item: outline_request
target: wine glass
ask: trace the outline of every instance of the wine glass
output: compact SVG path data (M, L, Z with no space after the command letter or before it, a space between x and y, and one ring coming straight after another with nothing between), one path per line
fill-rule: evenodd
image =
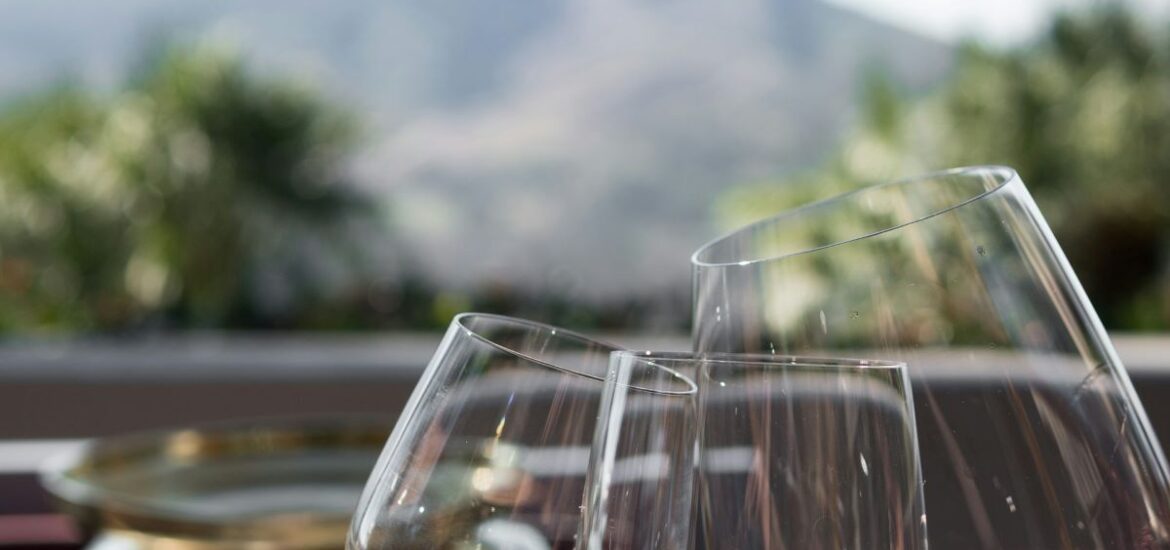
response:
M503 548L521 550L573 548L581 517L586 471L610 355L617 348L559 328L513 318L481 314L462 314L455 318L407 404L378 461L361 498L346 541L349 549Z
M692 378L695 364L688 355L678 357L647 352L618 351L612 353L591 455L579 548L588 550L629 549L686 550L690 544L696 437L695 426L696 386Z
M905 363L836 359L807 359L783 356L711 355L699 361L699 471L705 548L843 550L926 549L922 483L913 407Z
M914 387L931 541L941 548L1170 548L1170 495L1165 461L1126 373L1083 290L1019 176L1011 168L973 166L865 188L763 220L705 245L692 256L695 286L694 343L696 351L878 357L906 362Z

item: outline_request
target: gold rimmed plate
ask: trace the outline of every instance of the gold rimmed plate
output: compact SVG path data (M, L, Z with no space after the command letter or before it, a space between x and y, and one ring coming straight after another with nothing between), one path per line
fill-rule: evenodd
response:
M141 548L220 547L341 548L356 502L393 425L389 419L364 417L329 417L242 421L176 430L134 434L93 440L77 450L51 458L40 471L42 484L79 523L84 533L117 533Z

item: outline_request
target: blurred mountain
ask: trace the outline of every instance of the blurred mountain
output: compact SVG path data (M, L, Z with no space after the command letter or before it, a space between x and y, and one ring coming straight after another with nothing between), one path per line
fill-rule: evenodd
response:
M298 75L358 110L369 123L370 146L353 167L362 182L384 192L400 232L392 241L409 245L419 269L446 286L494 281L583 299L688 288L690 252L711 236L710 204L724 188L815 165L829 153L853 121L855 101L867 72L881 72L908 93L923 92L947 75L952 48L816 0L539 0L376 2L114 0L80 5L59 0L9 0L0 23L0 102L69 76L91 86L110 87L133 69L142 47L158 40L208 39L235 43L256 70Z

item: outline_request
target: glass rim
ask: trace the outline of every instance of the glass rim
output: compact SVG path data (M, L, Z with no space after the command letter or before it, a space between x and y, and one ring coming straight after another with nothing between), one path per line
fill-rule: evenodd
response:
M652 352L622 349L611 352L611 358L628 358L643 362L666 373L685 384L688 389L680 390L657 389L633 384L623 384L623 386L648 393L671 396L684 396L698 394L698 385L694 380L672 368L654 362L653 359L668 359L665 355L676 352Z
M630 356L644 360L681 361L700 363L758 365L794 366L807 367L851 367L859 369L894 370L907 368L906 362L881 359L873 359L842 357L824 357L772 354L754 354L715 352L699 353L680 351L619 350L611 353L616 356Z
M548 331L551 336L560 337L588 345L598 346L607 349L611 353L623 350L620 346L585 335L575 331L536 321L515 317L497 314L470 312L465 312L456 315L452 320L452 324L457 324L465 334L480 342L500 351L546 368L565 373L580 376L605 383L606 378L595 374L555 364L509 347L494 341L466 324L466 320L474 318L483 318L532 329L538 329Z
M1017 171L1009 166L999 165L973 165L936 171L869 185L830 197L818 200L781 212L730 231L700 246L691 256L692 266L696 268L710 268L743 267L782 259L835 247L897 230L952 211L998 192L1010 184L1020 179ZM736 261L723 261L719 262L702 260L701 256L733 237L750 230L772 224L820 207L882 189L951 176L977 174L977 173L996 174L1001 178L997 185L953 204L917 217L911 220L878 230L833 242L775 255Z

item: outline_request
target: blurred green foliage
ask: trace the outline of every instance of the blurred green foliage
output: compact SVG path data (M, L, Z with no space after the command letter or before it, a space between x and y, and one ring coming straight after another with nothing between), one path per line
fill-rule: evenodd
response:
M0 334L123 332L162 329L307 329L311 330L442 329L459 311L476 310L526 316L579 327L600 328L663 325L679 329L687 320L686 295L634 296L603 303L579 303L553 290L530 290L498 280L464 291L441 289L410 267L377 201L347 180L350 156L362 142L356 118L299 83L258 73L231 52L203 46L150 47L151 57L123 88L107 95L68 85L4 105L0 113ZM650 318L669 303L672 315Z
M1153 28L1117 6L1059 16L1037 43L1001 52L967 44L960 50L952 78L927 97L907 99L875 72L862 96L860 127L822 168L778 181L743 186L728 193L717 205L717 217L725 226L734 226L869 182L885 180L947 167L977 164L1002 164L1016 167L1036 199L1108 328L1128 330L1170 330L1170 27Z
M367 201L346 183L343 161L356 142L356 128L348 116L325 105L309 90L287 82L253 77L235 56L207 48L166 48L122 90L102 97L68 86L9 105L0 115L0 330L119 330L152 325L206 327L276 325L340 288L356 273L363 256L353 238L353 226L372 214Z

